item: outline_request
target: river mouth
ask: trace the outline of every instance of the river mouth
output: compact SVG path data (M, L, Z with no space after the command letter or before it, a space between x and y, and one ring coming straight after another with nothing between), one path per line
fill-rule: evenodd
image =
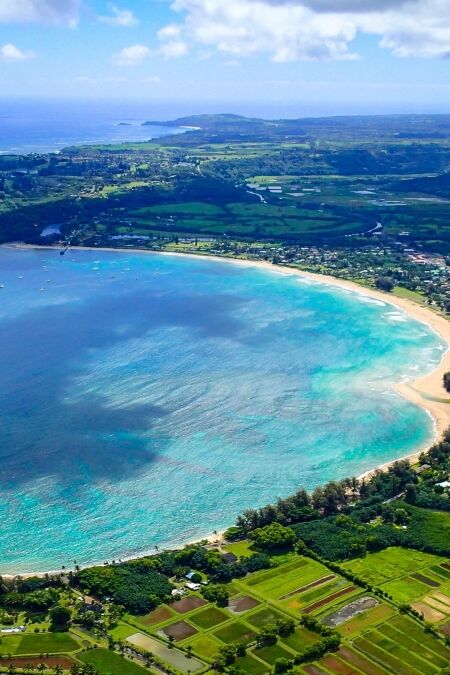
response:
M420 448L433 438L433 424L426 412L396 394L393 385L431 371L440 361L445 346L435 333L384 302L302 278L246 266L191 258L119 252L89 251L19 250L1 249L0 364L0 410L1 444L0 515L3 526L0 571L5 573L53 570L72 563L86 564L137 555L155 548L190 541L229 524L242 509L259 506L303 487L310 489L328 480L356 474Z

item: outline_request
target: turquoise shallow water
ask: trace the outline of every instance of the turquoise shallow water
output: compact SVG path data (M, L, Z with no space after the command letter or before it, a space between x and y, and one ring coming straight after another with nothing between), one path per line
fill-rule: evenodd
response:
M256 507L304 486L309 488L331 479L358 474L381 463L409 453L432 438L433 428L429 416L394 393L391 384L430 371L439 361L445 346L434 333L389 305L366 297L289 275L229 263L167 256L70 250L64 257L53 251L0 251L0 371L0 573L56 569L74 559L83 564L133 555L172 543L194 539L227 525L246 507Z

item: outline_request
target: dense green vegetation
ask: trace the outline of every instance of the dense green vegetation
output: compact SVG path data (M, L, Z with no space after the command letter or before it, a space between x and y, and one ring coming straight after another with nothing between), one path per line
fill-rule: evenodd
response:
M151 561L144 560L110 566L96 567L80 571L76 578L76 584L101 598L111 596L116 603L131 611L138 613L144 613L154 608L168 596L173 588L166 576L155 569Z
M358 242L345 235L357 235L369 242L378 223L382 224L384 237L396 240L406 230L413 243L426 245L430 250L450 251L450 227L447 216L448 180L450 167L449 116L410 116L308 119L271 121L217 115L192 118L192 125L202 128L162 139L157 143L140 143L67 149L60 154L24 157L3 156L0 161L0 242L21 239L42 244L41 229L58 224L64 238L74 243L117 245L123 241L111 237L139 237L129 242L156 249L185 237L213 236L221 240L228 237L307 244L340 243L351 249Z

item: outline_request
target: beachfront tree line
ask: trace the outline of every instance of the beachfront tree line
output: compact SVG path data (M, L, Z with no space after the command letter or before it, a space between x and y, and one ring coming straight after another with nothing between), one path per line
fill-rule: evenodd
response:
M358 502L364 501L389 499L404 491L408 485L417 484L418 476L407 461L400 461L395 463L384 472L378 472L370 479L347 478L340 481L332 481L323 486L317 487L310 496L306 490L302 489L293 495L283 499L278 499L276 503L267 505L259 509L247 509L236 519L236 526L229 528L225 535L227 539L237 539L257 529L275 522L285 525L289 525L310 521L337 514L347 507Z

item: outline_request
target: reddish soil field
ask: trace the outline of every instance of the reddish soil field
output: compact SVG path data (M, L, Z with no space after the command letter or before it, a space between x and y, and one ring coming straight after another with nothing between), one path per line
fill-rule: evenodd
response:
M253 598L249 596L245 596L230 600L229 604L229 608L232 612L237 613L241 613L260 605L260 602Z
M303 666L303 670L310 675L329 675L323 671L317 667L313 665L306 665L308 666Z
M43 662L48 668L54 668L59 665L64 669L69 670L74 663L74 661L68 657L62 656L50 656L48 657L22 657L2 658L0 662L2 667L13 665L19 668L23 668L27 665L36 666Z
M420 613L422 613L426 621L432 622L437 622L441 621L446 618L446 615L441 612L422 602L411 603L411 607Z
M384 671L380 669L374 664L367 660L362 656L354 652L346 647L342 647L338 652L339 656L355 666L362 672L368 675L383 675Z
M410 576L415 579L432 587L439 587L440 585L441 584L419 573L415 573Z
M328 596L319 601L318 601L301 610L305 613L310 613L315 610L335 600L336 599L349 594L356 590L356 587L350 586L334 593L334 594Z
M179 613L184 614L203 606L208 603L204 600L195 596L191 596L186 598L182 599L171 604L170 607Z
M165 627L161 631L168 637L173 637L175 641L179 641L196 634L198 631L185 621L181 621Z
M145 625L154 625L162 622L172 617L171 612L165 607L160 607L145 616L139 616L139 622Z
M281 600L290 598L297 594L297 593L301 593L320 585L332 580L335 579L335 575L332 574L317 580L297 589L285 595L280 598Z
M444 635L449 636L450 636L450 623L449 623L440 627L440 629Z
M342 661L336 657L331 655L323 659L321 662L328 670L339 675L360 675L358 671L348 664Z

